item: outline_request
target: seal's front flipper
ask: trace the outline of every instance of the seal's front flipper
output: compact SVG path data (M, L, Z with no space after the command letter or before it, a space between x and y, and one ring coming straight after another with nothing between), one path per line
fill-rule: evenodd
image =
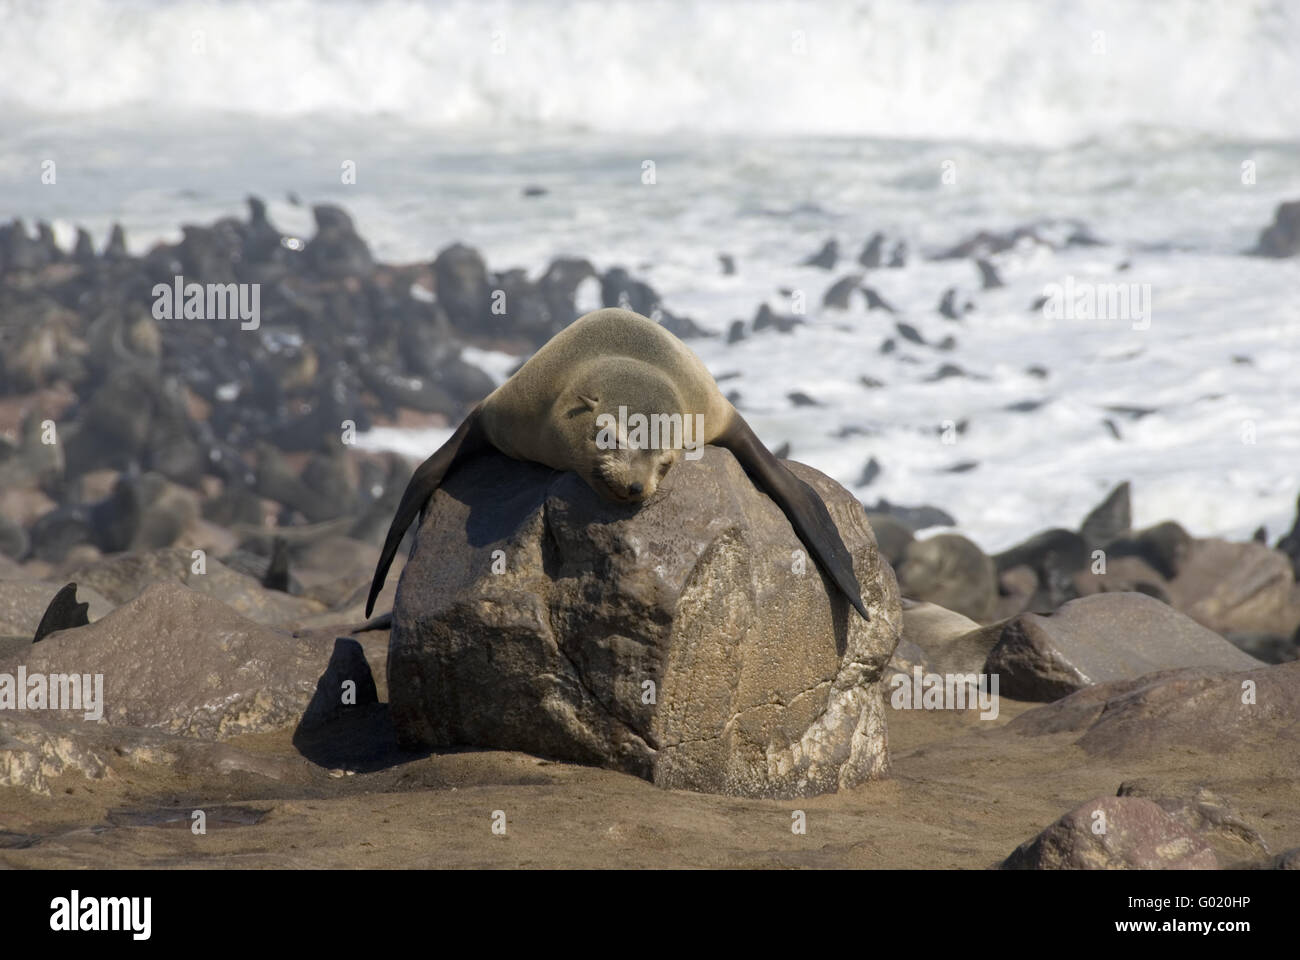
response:
M382 588L394 557L407 529L423 509L450 469L458 462L489 445L479 420L481 405L475 407L453 435L434 453L416 469L405 490L387 535L373 579L366 606L366 616L370 618L377 596Z
M730 450L755 483L771 497L784 512L797 534L821 567L865 620L870 619L862 599L851 557L821 498L813 488L797 477L768 450L743 418L737 412L726 431L710 442Z

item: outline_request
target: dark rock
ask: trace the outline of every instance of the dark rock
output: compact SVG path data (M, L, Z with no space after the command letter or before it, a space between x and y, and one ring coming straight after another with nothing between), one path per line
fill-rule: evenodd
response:
M899 240L893 248L887 267L891 268L902 268L906 266L908 249L905 241Z
M846 310L850 308L851 295L858 287L862 279L862 274L848 274L835 282L825 293L822 300L823 307L829 309Z
M776 314L766 303L759 307L752 322L752 328L755 333L771 327L782 333L789 333L797 326L804 322L799 316Z
M855 485L858 487L868 486L878 477L881 471L881 467L876 458L872 457L865 466Z
M1289 201L1279 205L1275 211L1273 223L1262 231L1255 247L1250 251L1253 255L1280 258L1300 255L1300 201Z
M721 269L723 275L734 275L736 271L734 258L730 254L720 253L718 257Z
M907 323L899 321L895 325L897 332L902 338L910 342L920 345L925 345L926 342L918 330L913 326Z
M982 290L993 289L1001 287L1005 285L999 276L994 266L989 261L982 259L978 259L976 265L980 274Z
M745 326L742 320L737 319L732 321L727 336L727 344L733 344L738 343L745 338Z
M801 265L818 267L824 269L829 270L834 268L839 258L838 243L835 239L829 239L816 254L803 261Z
M788 393L787 397L795 407L820 407L825 405L804 393L799 391Z
M957 310L955 302L957 292L956 288L948 288L944 293L937 309L940 314L946 318L952 320L957 320L961 319L961 313Z
M885 237L880 233L874 233L867 242L858 258L858 263L869 269L875 269L880 267L882 262L882 254Z
M879 295L873 288L867 287L862 287L868 310L873 310L882 309L891 314L898 313L896 309Z

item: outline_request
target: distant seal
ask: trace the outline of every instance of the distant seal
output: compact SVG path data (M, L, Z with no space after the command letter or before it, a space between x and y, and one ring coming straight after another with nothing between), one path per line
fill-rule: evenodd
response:
M374 576L365 611L368 618L405 532L456 463L490 447L510 457L576 473L604 500L637 505L655 494L662 479L686 451L678 444L642 444L622 426L636 415L670 417L680 414L683 424L702 424L702 435L690 437L691 444L711 444L728 449L755 482L778 504L819 565L865 620L868 616L848 551L818 494L779 462L721 392L705 366L687 346L655 322L627 310L607 308L587 314L556 335L473 410L448 441L417 468L404 493L389 530ZM618 422L616 445L610 448L611 421Z

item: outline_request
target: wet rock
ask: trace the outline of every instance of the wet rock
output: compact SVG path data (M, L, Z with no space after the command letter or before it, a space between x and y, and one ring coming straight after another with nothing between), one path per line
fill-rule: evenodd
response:
M862 279L862 274L848 274L837 281L827 290L822 299L822 306L828 309L845 310L849 309L853 292L857 289Z
M1139 797L1100 797L1069 812L1037 836L1018 847L1001 865L1001 869L1141 869L1219 869L1218 859L1208 844L1150 800Z
M985 290L998 288L1005 286L996 269L988 260L980 259L975 262L980 274L981 284L981 288Z
M820 250L815 254L803 261L801 265L818 267L822 269L830 270L834 268L839 258L838 243L834 238L826 241Z
M770 327L782 333L789 333L797 326L804 322L802 318L791 315L783 315L777 314L766 304L762 304L758 309L752 323L752 328L755 333Z
M863 292L867 308L870 311L880 309L892 314L899 312L872 288L868 287L861 287ZM904 324L899 326L908 326Z
M882 255L885 236L878 232L872 235L866 243L858 258L858 262L864 267L871 269L879 268L882 263Z
M1300 254L1300 201L1289 201L1279 205L1275 211L1273 223L1262 231L1255 247L1249 252L1255 255L1278 258L1290 257Z
M407 746L465 744L525 751L628 771L664 787L753 796L802 796L831 791L882 775L886 767L882 704L877 684L897 642L901 619L892 571L882 564L857 501L827 478L796 462L789 467L824 497L853 557L872 620L864 623L839 597L832 597L811 560L801 574L791 572L791 557L806 556L784 516L723 449L708 446L701 460L668 473L662 497L635 510L605 504L577 477L491 456L468 463L434 496L398 589L389 659L390 701L398 735ZM495 550L507 557L504 573L492 573Z
M1051 701L1092 685L1133 679L1155 672L1184 667L1202 667L1221 670L1251 670L1260 664L1220 637L1157 600L1140 593L1104 593L1069 601L1052 615L1023 614L1007 624L987 661L985 672L1000 674L1001 694L1020 700Z

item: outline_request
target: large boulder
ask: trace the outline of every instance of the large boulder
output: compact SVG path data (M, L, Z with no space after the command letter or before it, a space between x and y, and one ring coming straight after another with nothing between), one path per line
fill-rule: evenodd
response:
M160 582L176 582L220 600L242 616L260 624L273 624L294 621L322 612L323 605L310 599L264 588L257 580L229 568L214 557L184 548L166 548L148 552L126 553L103 559L72 572L68 578L103 595L115 604L123 604L137 598L149 585Z
M1151 800L1133 796L1099 797L1072 810L1042 832L1016 849L1001 865L1004 869L1216 869L1219 865L1215 854L1206 841Z
M813 469L791 461L788 467L822 494L852 556L871 620L865 623L821 575L776 504L756 488L729 451L708 446L698 462L683 462L666 477L659 496L639 509L603 502L579 477L490 454L458 469L432 499L398 589L389 659L390 706L399 738L406 746L470 745L519 750L627 771L665 787L748 796L791 797L824 793L882 776L888 763L880 678L902 632L900 604L893 573L880 559L866 515L851 494Z
M1000 676L1000 693L1015 699L1048 702L1095 684L1134 678L1157 671L1187 667L1204 667L1222 670L1251 670L1262 665L1214 632L1201 626L1160 601L1141 593L1101 593L1071 601L1050 615L1022 614L1007 624L988 658L984 672Z
M1099 684L1017 716L1006 728L1026 737L1078 732L1075 743L1090 756L1148 760L1168 751L1178 756L1191 752L1233 756L1240 763L1248 753L1268 758L1268 767L1294 765L1294 758L1300 755L1300 660L1243 672L1194 668L1165 671L1135 679Z
M19 658L6 661L2 671L12 675L21 663L28 675L102 676L102 716L109 724L157 728L175 734L213 740L294 725L302 719L334 654L334 645L315 642L251 622L217 600L173 582L159 582L147 588L139 597L93 624L52 634ZM53 716L84 720L85 709L51 711Z
M1215 539L1194 540L1176 575L1167 588L1171 603L1194 620L1219 633L1258 633L1290 637L1300 626L1300 597L1296 596L1294 575L1289 558L1283 553L1256 542L1238 543Z

